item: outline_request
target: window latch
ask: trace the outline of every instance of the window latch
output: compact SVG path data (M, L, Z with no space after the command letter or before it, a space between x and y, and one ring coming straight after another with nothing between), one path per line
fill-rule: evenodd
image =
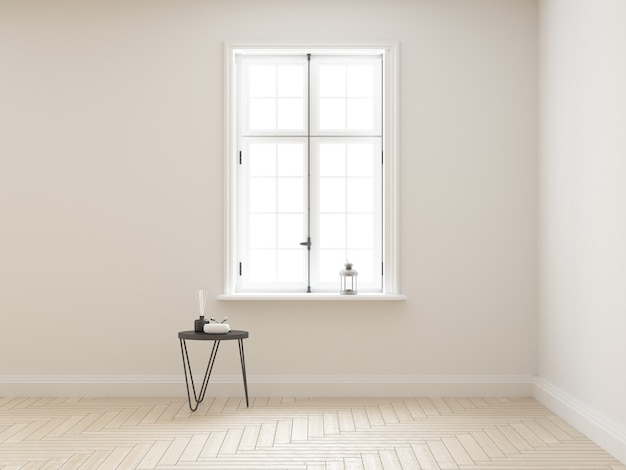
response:
M306 246L309 251L311 248L311 238L309 237L308 236L307 241L303 242L300 243L301 246Z

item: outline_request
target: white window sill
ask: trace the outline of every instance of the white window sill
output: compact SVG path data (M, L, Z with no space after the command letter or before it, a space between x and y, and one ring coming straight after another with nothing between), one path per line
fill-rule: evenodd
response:
M400 294L368 293L360 293L356 295L341 295L337 293L292 293L294 294L286 293L282 294L276 293L239 293L235 294L222 294L217 296L217 300L224 301L319 301L403 301L407 299L406 295Z

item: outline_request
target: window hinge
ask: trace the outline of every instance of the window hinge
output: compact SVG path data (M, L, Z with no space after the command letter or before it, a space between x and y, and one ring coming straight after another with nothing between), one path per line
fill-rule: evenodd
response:
M242 162L242 151L239 151L239 163L241 166Z
M384 151L381 151L381 164L384 164Z
M242 264L240 261L239 266L239 276L242 276Z

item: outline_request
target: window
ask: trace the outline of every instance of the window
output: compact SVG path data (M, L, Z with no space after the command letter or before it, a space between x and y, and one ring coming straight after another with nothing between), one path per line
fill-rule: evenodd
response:
M241 47L227 45L227 195L227 220L226 293L338 293L339 272L348 260L359 273L358 290L364 293L397 293L395 223L395 155L394 106L389 105L394 87L389 86L389 48L286 48Z

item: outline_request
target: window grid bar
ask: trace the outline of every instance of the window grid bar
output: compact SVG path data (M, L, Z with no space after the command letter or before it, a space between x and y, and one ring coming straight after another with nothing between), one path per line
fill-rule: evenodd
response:
M307 293L311 293L311 55L309 52L307 55L307 157L307 228Z

